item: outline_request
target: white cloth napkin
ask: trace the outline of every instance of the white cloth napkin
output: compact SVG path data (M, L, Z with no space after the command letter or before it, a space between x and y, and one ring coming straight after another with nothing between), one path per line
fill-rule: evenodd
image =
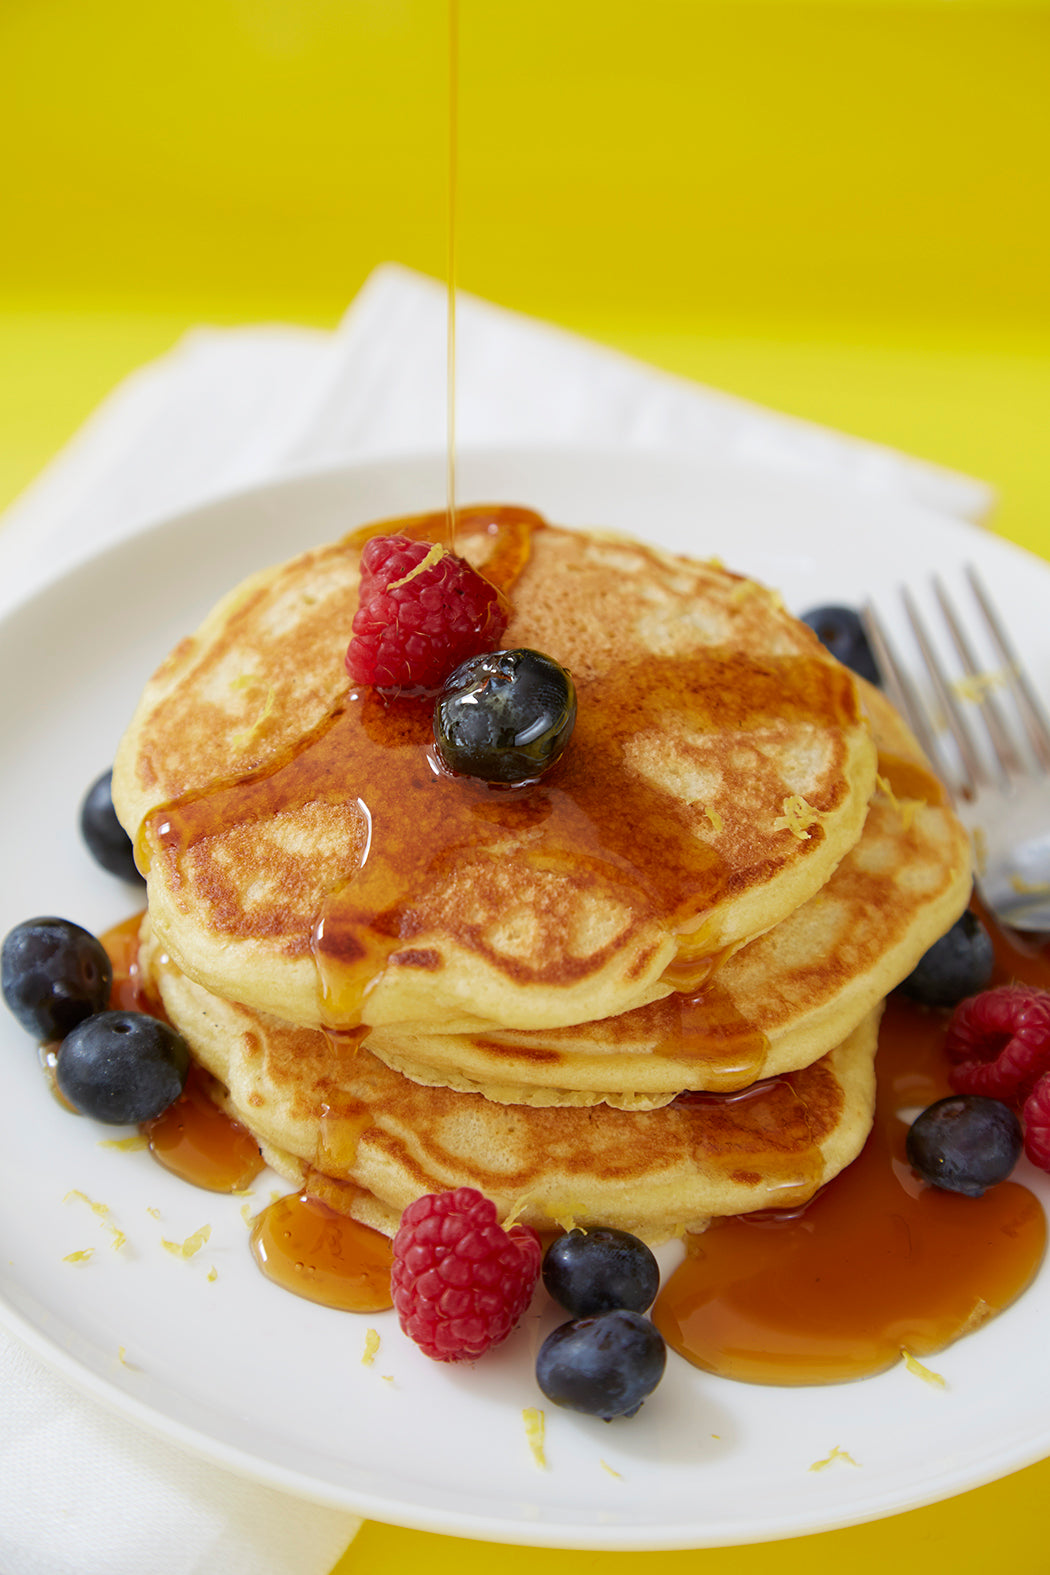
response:
M443 286L392 264L374 272L335 333L277 327L193 331L168 356L128 377L0 521L0 613L57 574L165 514L268 477L346 460L444 447L446 439L446 300ZM96 1406L0 1330L0 1572L4 1575L326 1575L360 1524L349 1514L308 1505L200 1462ZM652 370L559 330L460 294L457 305L457 440L464 447L573 444L735 456L743 461L818 474L976 519L990 506L992 492L981 482Z

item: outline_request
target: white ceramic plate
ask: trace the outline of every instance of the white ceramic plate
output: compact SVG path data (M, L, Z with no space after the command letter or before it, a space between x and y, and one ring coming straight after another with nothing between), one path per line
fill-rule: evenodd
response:
M433 1365L400 1336L391 1314L362 1318L312 1306L268 1285L251 1262L241 1201L199 1192L165 1173L145 1154L100 1147L112 1133L64 1113L48 1095L28 1036L0 1013L3 1096L0 1106L0 1312L11 1328L90 1392L171 1439L241 1473L384 1522L508 1542L618 1549L696 1547L779 1538L887 1515L965 1490L1050 1454L1050 1267L1012 1310L935 1360L948 1385L937 1390L901 1369L855 1385L807 1389L757 1388L709 1378L672 1357L663 1385L632 1421L608 1425L547 1408L547 1471L536 1468L527 1445L521 1410L539 1402L530 1361L552 1314L532 1315L506 1346L472 1368ZM371 519L442 505L442 462L423 459L304 478L226 500L146 532L59 579L0 623L0 736L4 745L0 932L37 913L58 912L100 930L134 910L137 894L98 871L80 845L76 823L80 794L110 758L145 677L166 652L240 576ZM641 457L544 452L466 456L460 464L461 501L523 501L566 523L616 527L698 555L715 555L780 587L793 609L875 593L889 608L897 582L977 561L1006 611L1044 693L1050 688L1050 567L985 533L915 509L789 476ZM161 1247L211 1224L207 1248L184 1262ZM128 1244L116 1252L104 1223L71 1190L105 1204ZM361 1364L369 1324L383 1340L374 1367ZM853 1458L812 1472L837 1446ZM91 1261L74 1266L64 1255L91 1247Z

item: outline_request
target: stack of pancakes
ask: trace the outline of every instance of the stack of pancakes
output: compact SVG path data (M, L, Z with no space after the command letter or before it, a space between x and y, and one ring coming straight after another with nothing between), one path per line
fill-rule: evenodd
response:
M506 789L442 771L433 752L430 701L349 688L343 659L357 602L361 533L259 574L228 595L150 680L116 758L113 799L149 881L141 967L232 1114L255 1134L268 1160L296 1185L389 1234L418 1194L472 1184L526 1223L616 1224L656 1241L718 1215L799 1204L857 1155L872 1123L877 1026L884 998L964 909L970 890L969 844L913 738L883 696L844 670L768 590L711 562L693 562L611 534L557 529L522 509L461 511L456 548L507 592L510 619L502 645L539 648L573 672L579 720L567 753L538 783ZM406 527L440 541L443 515Z

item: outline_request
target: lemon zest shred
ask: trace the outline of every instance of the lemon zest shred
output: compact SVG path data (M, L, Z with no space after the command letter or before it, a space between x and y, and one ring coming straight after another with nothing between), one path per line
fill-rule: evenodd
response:
M840 1460L856 1467L859 1463L846 1451L835 1445L828 1456L811 1464L808 1469L812 1472L823 1470L834 1462Z
M610 1475L618 1479L622 1479L622 1474L609 1465L604 1459L600 1459L599 1463L602 1469Z
M195 1255L209 1239L211 1234L211 1225L205 1225L189 1236L181 1243L173 1242L163 1238L161 1243L165 1250L173 1255L187 1260Z
M218 1278L218 1269L213 1265L210 1268L206 1277L209 1283L214 1283Z
M527 1208L532 1200L530 1194L525 1194L514 1203L509 1213L502 1222L502 1228L507 1231L517 1224L523 1211Z
M722 817L719 812L708 806L703 806L703 811L709 821L713 831L717 835L723 830L724 822Z
M958 1332L957 1338L972 1332L981 1327L988 1321L993 1314L990 1304L983 1297L978 1297L964 1323Z
M1009 884L1014 891L1022 895L1043 895L1050 894L1050 882L1030 882L1015 873L1010 878Z
M274 707L276 692L273 685L269 685L265 702L262 711L251 725L231 735L230 742L233 747L240 748L256 733L271 713Z
M149 1148L149 1138L144 1134L138 1133L122 1139L100 1140L97 1146L103 1149L125 1152L133 1152Z
M153 1218L159 1221L161 1218L161 1211L155 1207L147 1207L146 1212Z
M579 1199L568 1196L548 1201L543 1207L547 1217L564 1232L575 1230L586 1235L586 1229L575 1218L579 1205Z
M445 548L439 544L433 544L426 555L405 575L397 580L389 583L385 589L389 592L406 584L437 562L445 555Z
M733 587L728 598L728 604L730 608L736 608L761 593L765 589L758 582L745 578Z
M943 1376L927 1367L921 1362L906 1348L902 1346L901 1353L907 1371L922 1379L933 1387L946 1388L947 1382Z
M95 1248L88 1248L75 1251L64 1256L62 1261L70 1263L81 1263L89 1261L94 1254Z
M976 871L978 875L982 875L986 872L987 864L987 840L983 829L979 827L974 827L972 834Z
M919 798L899 799L895 793L890 782L886 777L879 775L876 779L878 789L883 793L899 816L904 830L908 831L911 827L919 809L925 806L926 800Z
M95 1201L82 1191L78 1189L73 1189L65 1195L64 1202L76 1200L82 1201L87 1204L95 1215L101 1218L106 1218L110 1211L108 1206L100 1202Z
M64 1201L68 1203L72 1201L81 1201L87 1204L95 1216L101 1221L104 1228L111 1234L113 1250L119 1250L126 1242L126 1235L114 1225L109 1218L111 1211L108 1205L91 1199L88 1195L78 1189L73 1189L65 1195Z
M782 800L783 815L773 822L773 831L788 830L799 840L809 840L811 827L819 823L821 817L819 812L812 808L801 795L791 795Z
M374 1328L370 1328L366 1331L363 1355L361 1359L362 1364L370 1367L374 1364L374 1360L380 1346L380 1335Z
M986 671L979 673L966 675L953 680L950 686L953 693L962 700L980 703L986 693L997 688L1005 687L1010 682L1010 668L1006 668L996 671Z
M539 1469L546 1470L547 1466L544 1447L545 1437L545 1418L542 1409L531 1407L522 1410L522 1418L525 1426L526 1438L535 1463Z

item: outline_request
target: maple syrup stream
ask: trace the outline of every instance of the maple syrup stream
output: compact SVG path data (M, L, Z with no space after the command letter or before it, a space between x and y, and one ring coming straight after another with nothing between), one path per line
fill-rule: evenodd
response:
M458 111L459 27L458 0L448 0L448 166L447 189L447 367L447 452L446 457L447 517L446 532L449 551L455 552L456 541L455 466L456 276L457 197L458 179Z

